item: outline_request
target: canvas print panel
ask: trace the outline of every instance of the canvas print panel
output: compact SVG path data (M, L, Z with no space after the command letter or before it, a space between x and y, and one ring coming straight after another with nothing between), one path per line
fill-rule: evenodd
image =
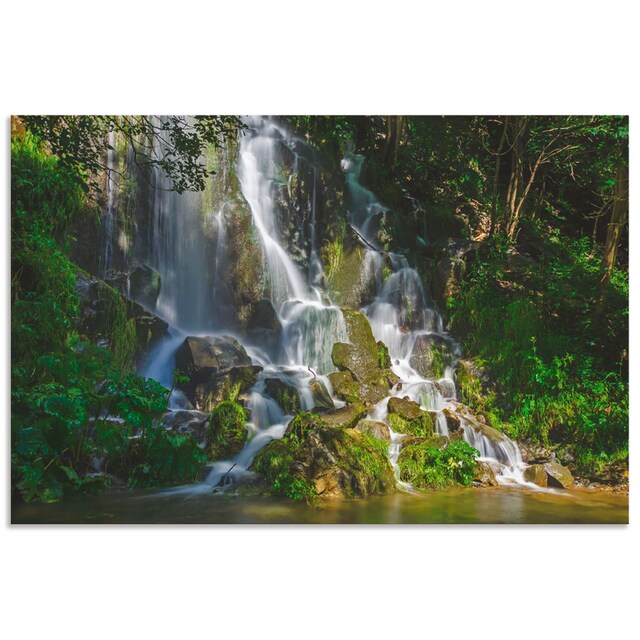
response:
M25 116L12 118L12 521L22 523L622 523L628 521L628 118L621 116L260 116Z

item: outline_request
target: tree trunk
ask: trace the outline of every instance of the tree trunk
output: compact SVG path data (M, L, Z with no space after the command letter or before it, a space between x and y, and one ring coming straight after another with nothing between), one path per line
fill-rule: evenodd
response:
M616 263L618 247L623 228L628 219L628 166L621 164L618 168L615 185L614 194L614 201L612 210L611 219L608 225L602 261L602 292L605 293L609 285L612 273Z
M386 135L385 156L385 161L388 167L391 168L397 163L397 156L402 134L404 123L404 116L387 116L386 119L387 131Z

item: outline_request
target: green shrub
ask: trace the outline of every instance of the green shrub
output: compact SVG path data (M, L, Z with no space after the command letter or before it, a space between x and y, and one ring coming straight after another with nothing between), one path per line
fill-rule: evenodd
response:
M410 444L403 448L398 459L401 480L407 482L419 488L443 488L457 485L470 486L473 480L475 472L475 459L480 453L463 440L457 440L442 448L430 446L429 441Z

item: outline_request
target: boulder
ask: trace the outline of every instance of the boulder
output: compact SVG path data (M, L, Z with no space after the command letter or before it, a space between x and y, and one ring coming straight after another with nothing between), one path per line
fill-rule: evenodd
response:
M390 431L388 426L384 422L373 420L362 419L357 424L355 428L360 431L369 433L379 439L389 442L390 440Z
M369 300L375 293L376 286L375 271L372 264L366 261L367 252L353 230L349 229L342 245L328 244L323 247L325 263L332 264L332 268L328 270L327 285L332 298L340 306L351 309L358 309Z
M337 397L346 402L358 402L360 397L359 390L359 386L349 371L338 371L328 374L329 380L333 388L334 393Z
M213 375L238 366L251 365L251 360L244 349L236 339L229 336L215 337L190 337L186 338L176 353L176 367L188 375L192 383L205 382Z
M207 433L207 424L210 417L208 413L202 412L195 410L177 410L168 412L162 418L161 423L165 428L180 434L189 435L193 436L198 443L204 443Z
M318 496L330 498L339 497L361 497L369 495L395 491L395 479L394 472L383 448L372 444L371 437L355 429L336 428L326 428L322 427L311 432L295 455L292 467L293 473L302 477L313 486Z
M280 406L283 410L285 414L293 415L300 410L300 400L297 388L294 385L279 378L267 378L265 381L265 387L267 392Z
M248 318L247 323L246 335L249 340L275 357L281 348L282 327L276 311L271 301L267 299L261 299L251 306L251 311Z
M449 360L449 342L444 338L436 334L422 334L417 336L410 359L410 364L419 374L428 379L435 380L442 378L445 374L445 367Z
M123 331L124 324L133 320L135 325L135 343L132 356L134 360L146 352L160 338L167 334L168 324L136 303L120 294L117 290L104 281L85 272L78 271L76 277L76 290L80 303L80 313L77 323L78 332L93 342L114 351L117 347L113 339Z
M443 410L444 415L447 423L447 427L450 433L456 432L461 429L461 419L459 415L446 406Z
M320 414L322 422L325 426L333 428L341 427L348 428L353 428L366 413L364 405L359 403L355 403Z
M434 418L429 412L422 410L419 404L410 400L406 395L404 398L393 397L389 399L388 406L388 419L391 426L395 432L422 437L427 437L433 435L434 431Z
M476 461L476 467L474 479L474 484L485 487L490 486L498 486L498 482L496 478L495 473L491 466L485 462L481 461Z
M343 375L330 374L330 380L338 397L348 402L359 400L373 405L386 396L399 379L389 368L390 362L387 349L382 342L376 342L367 318L358 312L342 309L350 343L335 343L332 350L332 361Z
M156 270L144 263L140 263L131 270L129 276L129 293L130 297L137 301L145 307L154 308L160 292L161 282L160 274Z
M535 464L528 467L524 470L524 479L528 481L543 487L553 487L569 489L574 487L574 479L570 471L565 467L557 463L549 462L543 464Z
M211 411L215 405L232 397L241 396L249 391L255 384L259 373L264 369L259 365L241 365L214 375L208 380L202 383L181 387L194 405L204 411Z
M323 409L330 410L335 408L333 400L324 382L316 377L309 383L309 387L312 393L316 410L317 409Z
M247 439L246 422L249 416L244 408L236 402L230 400L221 402L212 410L207 430L206 447L208 458L212 460L223 459L229 459L241 451Z

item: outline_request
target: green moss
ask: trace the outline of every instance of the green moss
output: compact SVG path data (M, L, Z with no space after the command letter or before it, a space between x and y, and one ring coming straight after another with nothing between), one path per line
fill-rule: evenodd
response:
M220 403L212 410L208 427L206 449L209 459L216 459L227 458L237 453L242 449L247 437L245 425L248 416L244 408L234 401L228 400Z
M426 437L433 434L434 426L434 420L430 413L424 412L420 416L412 419L408 419L394 413L389 413L388 418L389 424L395 432L405 434L421 437Z
M354 403L359 401L359 388L357 383L353 378L349 371L339 371L337 372L333 372L328 375L330 381L334 392L337 397L349 403Z
M104 282L99 291L99 305L104 309L105 319L104 333L109 339L109 349L113 357L114 365L126 371L133 369L138 342L135 318L129 318L126 302L117 291Z
M444 488L457 485L471 486L475 473L475 459L480 453L463 440L458 440L451 443L444 448L430 447L430 440L410 444L403 448L398 459L401 480L419 488Z

